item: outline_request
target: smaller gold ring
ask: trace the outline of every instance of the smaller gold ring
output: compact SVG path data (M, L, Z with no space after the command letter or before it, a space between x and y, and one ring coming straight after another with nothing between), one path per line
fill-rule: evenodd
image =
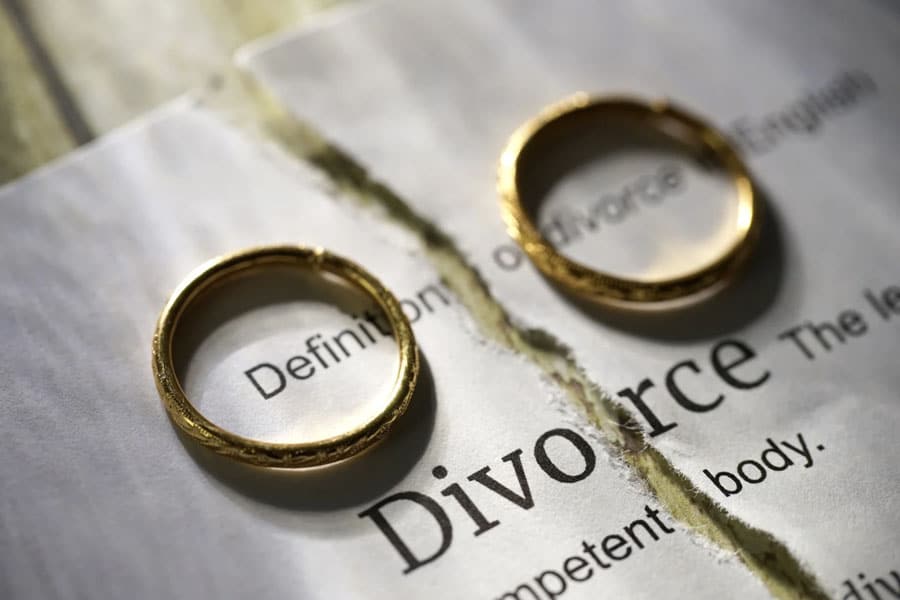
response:
M185 279L173 293L160 315L152 342L152 365L158 391L171 420L189 436L215 452L246 463L265 467L298 468L321 466L348 458L368 448L384 437L409 405L419 373L418 350L410 324L395 296L372 275L353 262L319 248L287 245L257 247L214 259L200 266ZM189 306L204 292L217 283L240 275L252 273L275 266L297 267L317 272L330 273L350 283L371 297L384 312L391 326L400 353L399 368L388 400L381 412L367 422L339 435L318 441L298 443L273 443L247 438L225 430L205 418L188 399L180 383L174 366L173 343L180 320Z
M501 155L498 172L498 187L503 218L509 234L525 252L536 267L546 276L570 291L597 302L616 305L659 302L681 298L712 287L729 279L746 262L759 235L762 209L747 168L737 153L722 134L699 118L665 101L646 102L628 97L593 97L584 93L579 93L545 109L536 117L520 126L511 137ZM523 205L520 193L520 174L523 170L523 155L542 134L562 123L601 114L606 117L615 116L631 119L658 129L681 140L688 137L692 143L716 156L732 180L737 193L736 234L734 241L721 256L694 270L668 279L650 280L624 278L593 269L562 254L542 235ZM676 136L670 131L674 127L682 135Z

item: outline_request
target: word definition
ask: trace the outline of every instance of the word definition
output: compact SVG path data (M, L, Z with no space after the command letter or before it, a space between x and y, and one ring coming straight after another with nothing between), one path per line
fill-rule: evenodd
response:
M379 339L393 336L390 326L382 315L373 309L366 309L359 315L352 315L353 323L338 332L328 336L317 333L305 338L303 350L278 363L262 362L244 371L245 376L263 399L270 399L284 391L290 380L307 380L318 372L335 366L377 343ZM442 290L439 284L431 284L417 292L414 299L401 299L400 303L410 322L415 323L424 315L433 314L438 307L451 305L448 295Z

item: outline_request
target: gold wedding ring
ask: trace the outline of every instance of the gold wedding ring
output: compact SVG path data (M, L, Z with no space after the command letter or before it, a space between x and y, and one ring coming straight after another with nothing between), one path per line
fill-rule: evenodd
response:
M243 462L266 467L299 468L320 466L348 458L371 446L384 437L407 408L415 387L419 370L418 350L410 324L395 296L374 277L357 264L319 248L287 245L258 247L214 259L200 266L174 292L160 315L152 344L152 365L158 391L172 421L189 436L215 452ZM173 343L181 319L188 307L216 283L265 269L285 266L332 274L351 284L373 299L383 311L390 324L400 352L399 368L389 396L381 412L367 422L342 434L322 440L300 443L269 443L240 436L225 430L205 418L187 398L175 371L173 356Z
M533 263L545 276L570 291L597 302L620 305L657 302L678 299L727 281L746 261L758 237L761 220L761 207L746 166L723 135L700 119L664 101L646 102L626 97L594 97L580 93L548 107L515 131L501 155L498 177L498 187L503 217L509 234L523 249ZM563 255L542 235L523 205L520 185L521 175L530 168L529 161L540 160L539 152L532 152L539 142L559 126L576 126L593 118L623 119L656 129L680 142L687 143L701 154L715 157L732 180L737 194L736 231L734 240L722 255L701 267L679 276L656 280L630 279L595 270Z

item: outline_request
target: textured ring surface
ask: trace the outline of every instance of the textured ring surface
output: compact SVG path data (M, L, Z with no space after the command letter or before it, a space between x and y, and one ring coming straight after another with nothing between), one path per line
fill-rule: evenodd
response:
M185 279L173 293L160 315L152 341L152 367L160 397L172 421L189 436L215 452L249 464L268 467L297 468L321 466L351 457L382 439L406 409L411 399L419 373L418 350L410 324L395 296L372 275L353 262L319 248L288 245L256 247L214 259L200 266ZM181 318L192 302L216 283L244 274L256 272L275 266L297 267L315 272L330 273L350 283L371 297L383 311L391 326L400 354L398 372L389 397L380 413L365 423L339 435L318 441L298 443L271 443L244 437L225 430L205 418L187 397L176 374L173 355L173 343Z
M602 303L622 305L657 302L677 299L704 290L729 279L746 261L758 237L761 224L761 206L746 166L723 135L697 117L664 101L648 102L626 97L595 97L579 93L545 109L514 132L501 155L498 172L498 190L503 218L509 234L525 252L536 267L548 278L577 295ZM571 125L576 119L591 119L599 116L628 119L670 134L669 129L676 127L682 135L672 137L687 138L699 148L715 156L733 181L738 202L734 241L723 254L712 261L686 273L672 278L653 280L631 279L596 270L563 255L542 235L523 205L520 186L520 175L527 166L523 166L523 156L543 134L564 123Z

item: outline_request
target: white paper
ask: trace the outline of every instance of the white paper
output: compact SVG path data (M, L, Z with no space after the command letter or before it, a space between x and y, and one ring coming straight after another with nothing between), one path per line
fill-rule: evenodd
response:
M765 597L764 589L734 557L722 556L660 512L660 531L649 516L656 506L553 385L543 380L534 366L480 338L452 295L415 320L414 328L427 368L407 416L381 445L359 458L309 473L267 472L246 468L179 439L158 398L150 367L150 345L155 321L169 293L190 270L211 257L266 242L320 245L363 264L402 298L423 300L415 293L438 281L411 235L354 210L314 174L272 148L251 140L186 99L0 190L2 305L0 456L0 590L4 598L423 598L498 597L561 566L568 556L582 554L581 541L598 543L639 518L650 524L659 541L638 527L643 550L627 539L632 556L595 571L585 583L569 583L565 598ZM403 575L405 562L370 518L358 515L398 492L419 492L443 507L453 528L453 542L439 559ZM240 369L224 342L241 342L235 328L245 331L248 345L230 349L247 359L270 360L282 339L261 334L267 315L227 322L196 355L206 366L216 354ZM399 501L383 512L418 557L432 555L442 540L435 520L414 503ZM586 441L596 461L592 471L567 439L551 435L545 450L559 468L585 477L571 484L555 481L536 465L533 448L542 433L563 427ZM466 477L484 468L526 503L508 455L518 449L534 507L523 508ZM439 491L456 482L488 517L501 523L478 536L460 505ZM271 409L238 377L220 388L264 412ZM310 410L329 399L335 379L309 379ZM342 377L371 376L379 361L361 360ZM216 369L199 366L199 383L216 386ZM431 473L440 465L449 473L443 482ZM542 581L552 590L561 584L549 574Z
M896 587L890 572L900 569L898 518L900 463L897 460L900 315L881 316L865 295L900 285L900 177L897 169L900 23L895 12L875 2L389 2L246 48L238 60L277 94L293 112L316 127L456 241L488 282L495 297L526 326L549 331L571 350L591 379L614 396L647 378L656 386L643 397L662 425L678 425L649 439L691 482L737 517L783 541L833 594L843 596L879 578ZM765 195L773 230L764 236L748 274L710 303L678 314L600 317L555 293L525 260L517 267L514 244L505 236L495 192L496 161L510 133L544 106L579 90L672 98L720 126L736 139ZM757 356L737 371L749 382L770 373L767 382L746 391L722 383L710 364L711 350L721 339L748 343ZM786 454L786 442L800 449L788 467L772 452L760 484L739 480L743 489L734 495L719 490L704 470L735 473L744 460L760 463L771 439ZM807 328L796 334L817 356L810 361L790 338L777 339L790 328L829 321L833 326L843 310L857 311L867 330L849 313L844 324L859 335L820 332L833 347L828 352ZM680 368L673 377L695 404L707 405L724 393L715 409L699 412L680 407L666 391L666 373L681 361L696 361ZM844 94L841 107L811 115L809 96ZM743 473L752 481L763 474L743 462ZM617 397L651 431L626 397ZM727 489L736 487L728 477L717 479Z

